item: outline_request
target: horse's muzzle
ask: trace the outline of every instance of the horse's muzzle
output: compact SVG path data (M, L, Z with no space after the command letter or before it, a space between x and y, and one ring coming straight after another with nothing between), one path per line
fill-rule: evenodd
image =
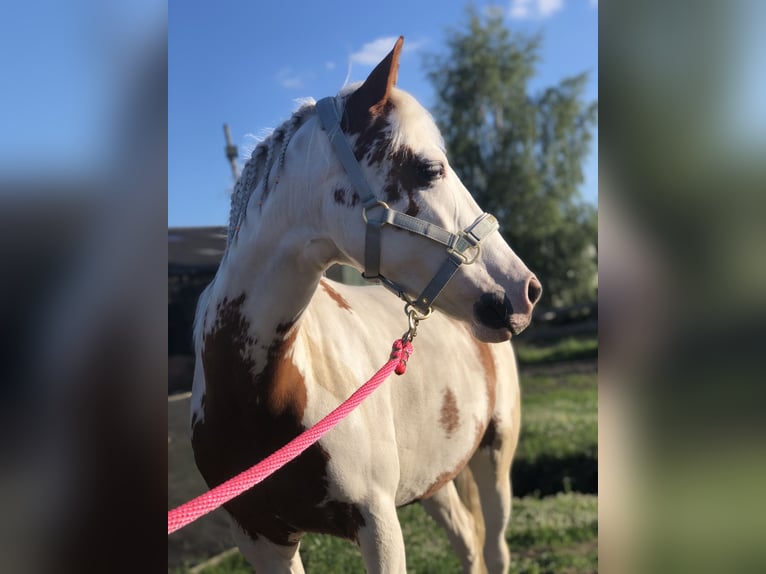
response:
M528 325L531 318L530 314L515 313L512 305L507 296L495 293L485 293L474 305L473 309L475 318L478 323L490 329L507 329L514 335L520 334Z

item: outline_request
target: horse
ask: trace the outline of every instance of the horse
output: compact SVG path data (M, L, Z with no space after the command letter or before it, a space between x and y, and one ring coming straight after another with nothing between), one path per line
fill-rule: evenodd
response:
M388 382L314 446L265 481L225 505L238 547L257 572L303 572L298 546L306 532L339 536L358 544L367 572L406 572L405 548L396 508L418 501L445 530L466 572L507 572L511 558L503 535L511 512L510 466L520 429L520 393L515 357L509 340L527 326L542 289L538 280L500 236L495 219L483 213L449 165L440 133L431 115L408 93L395 87L403 37L363 82L344 87L335 97L305 103L253 151L232 194L227 247L216 275L200 296L194 330L196 359L191 406L192 443L197 467L211 488L258 462L322 418L350 394L380 365L407 318L421 324L414 355L404 376ZM465 469L473 476L484 524L484 543L476 534L478 519L461 499L454 479ZM347 286L323 277L333 263L351 265L384 286ZM407 301L406 316L385 285Z

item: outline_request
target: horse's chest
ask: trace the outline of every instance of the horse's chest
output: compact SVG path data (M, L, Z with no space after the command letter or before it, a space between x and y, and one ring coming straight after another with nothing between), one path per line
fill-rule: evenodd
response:
M287 545L293 543L297 534L308 531L321 532L355 540L357 530L365 523L355 505L328 500L327 466L331 456L317 444L308 449L298 458L250 490L225 505L226 509L242 528L254 538L264 536L276 544ZM305 429L285 419L276 424L260 425L249 420L256 420L260 413L254 411L247 420L233 418L225 425L215 416L210 416L194 428L192 441L197 465L208 484L213 487L261 460Z
M241 335L241 329L247 326L240 321L238 331L229 330L219 321L205 338L201 358L206 384L206 393L203 399L204 418L193 425L192 442L197 466L210 487L217 485L255 464L297 436L305 429L301 422L306 405L305 381L287 353L293 343L290 337L277 339L269 345L264 364L257 366L252 347L259 343ZM254 537L262 535L275 543L289 544L297 532L317 531L353 539L363 520L355 506L327 500L327 466L330 456L320 445L314 445L297 459L246 493L224 506L247 533Z

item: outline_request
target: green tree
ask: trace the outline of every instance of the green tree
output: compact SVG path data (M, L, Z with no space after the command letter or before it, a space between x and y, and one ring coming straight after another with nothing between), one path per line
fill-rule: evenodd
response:
M578 189L584 180L582 167L597 120L597 102L584 102L583 95L587 73L568 78L538 94L530 95L529 84L539 61L540 37L511 33L497 12L482 17L471 7L466 28L449 31L446 54L431 54L426 60L426 70L436 92L435 118L443 133L451 164L482 207L498 216L503 235L516 252L539 277L544 287L543 305L565 305L594 298L597 257L597 213L595 208L582 200Z

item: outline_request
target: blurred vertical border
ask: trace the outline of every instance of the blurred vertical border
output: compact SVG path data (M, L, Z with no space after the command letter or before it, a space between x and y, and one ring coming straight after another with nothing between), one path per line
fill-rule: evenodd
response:
M766 480L764 352L766 345L766 79L765 3L751 0L651 0L637 3L617 0L600 4L600 218L600 353L599 426L600 566L606 572L716 572L765 571L766 498L762 490Z
M0 569L4 572L163 572L164 451L167 342L167 4L146 1L106 3L84 0L59 2L34 0L4 7L0 25L0 57L3 89L0 93L0 367Z

